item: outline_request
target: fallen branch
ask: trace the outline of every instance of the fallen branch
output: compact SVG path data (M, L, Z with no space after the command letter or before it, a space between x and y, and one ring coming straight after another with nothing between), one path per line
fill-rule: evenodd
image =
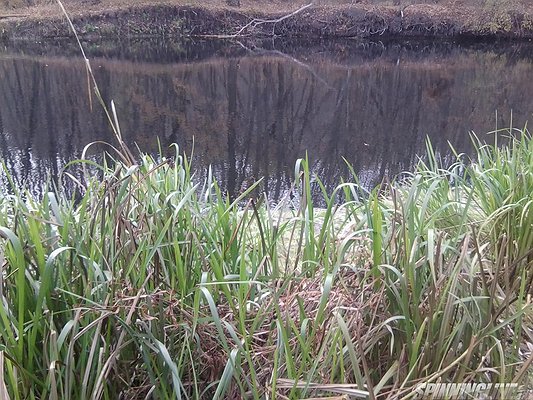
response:
M15 18L20 18L27 17L30 15L28 14L0 14L0 19Z
M234 38L239 36L245 31L249 28L254 29L261 25L270 23L274 24L274 28L276 23L281 22L284 20L294 16L299 13L312 6L314 3L310 3L305 5L289 14L283 16L279 18L266 20L267 19L259 19L255 18L241 28L234 34L226 36L229 38Z

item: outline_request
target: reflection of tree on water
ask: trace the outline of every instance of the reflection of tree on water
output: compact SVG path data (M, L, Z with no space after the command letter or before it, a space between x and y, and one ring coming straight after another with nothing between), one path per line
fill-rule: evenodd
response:
M227 177L225 183L228 193L233 196L236 194L237 174L236 134L237 106L237 74L238 64L236 60L230 60L228 71L227 85L226 85L228 109L227 122L228 120L227 131L227 152L228 156L227 169Z
M494 126L491 117L497 108L505 116L512 108L521 120L514 121L519 125L531 112L533 105L524 95L532 89L533 83L528 78L533 68L529 60L509 62L505 56L495 57L491 53L458 51L443 61L403 58L396 48L391 56L386 50L370 59L353 60L342 65L319 58L318 62L296 62L290 57L264 55L213 59L197 63L165 64L96 60L98 81L106 103L112 98L116 101L123 133L130 143L136 142L143 151L157 151L157 135L164 144L176 142L189 154L194 140L195 167L212 165L215 174L226 190L235 196L251 181L264 177L264 189L271 198L280 198L293 178L294 161L308 151L318 173L330 190L347 172L341 158L346 158L369 186L412 166L418 154L424 153L427 134L437 149L446 152L448 140L462 150L467 149L468 129L484 132ZM19 182L44 181L44 170L57 175L63 162L79 156L84 145L95 140L114 141L105 116L97 105L91 113L88 102L85 70L81 60L14 58L0 58L0 121L3 125L0 146L4 160ZM478 91L485 86L483 97ZM499 85L488 84L498 80Z

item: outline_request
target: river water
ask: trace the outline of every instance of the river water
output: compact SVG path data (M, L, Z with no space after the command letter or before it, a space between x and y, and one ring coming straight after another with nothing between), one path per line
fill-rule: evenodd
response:
M127 142L145 152L158 152L158 138L164 153L167 145L175 141L186 154L194 150L194 167L201 176L210 164L222 187L233 196L253 180L264 177L264 189L272 200L280 198L293 180L295 160L308 154L315 171L330 189L349 173L342 158L352 164L362 183L369 187L406 170L412 170L419 156L424 156L427 136L443 160L453 160L449 142L460 152L470 151L470 130L483 135L496 127L523 126L533 113L533 47L527 43L467 44L420 42L384 42L334 41L325 42L277 41L253 42L132 40L128 41L84 43L104 100L115 102L123 135ZM74 42L25 43L6 44L0 51L0 156L18 187L29 187L37 196L48 176L57 177L67 162L80 156L84 146L95 141L115 142L104 112L90 92L84 63Z

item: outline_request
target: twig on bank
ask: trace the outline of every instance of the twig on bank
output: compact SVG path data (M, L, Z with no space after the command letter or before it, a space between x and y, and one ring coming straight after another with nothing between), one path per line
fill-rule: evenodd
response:
M27 17L30 15L28 14L0 14L0 19L17 18L22 18Z
M303 6L293 12L276 19L259 19L255 18L239 29L236 33L225 36L229 38L234 38L239 36L248 29L254 29L261 25L270 23L275 24L283 21L284 20L294 16L308 8L312 6L313 2Z

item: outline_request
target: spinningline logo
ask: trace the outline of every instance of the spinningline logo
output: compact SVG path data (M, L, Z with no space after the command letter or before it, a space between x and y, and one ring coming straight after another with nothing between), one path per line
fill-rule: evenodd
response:
M415 389L415 394L414 399L429 400L480 400L484 399L517 400L522 399L526 400L526 391L524 386L521 386L516 383L425 383L418 385Z

